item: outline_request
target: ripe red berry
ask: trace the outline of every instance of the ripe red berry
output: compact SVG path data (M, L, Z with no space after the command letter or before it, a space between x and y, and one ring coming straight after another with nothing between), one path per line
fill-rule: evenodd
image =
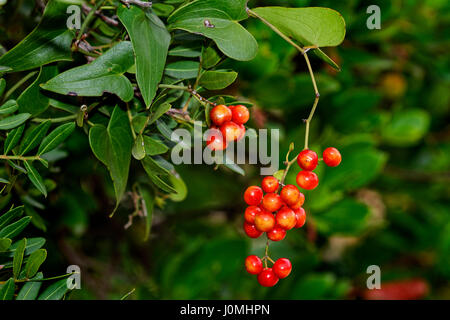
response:
M232 121L233 121L238 124L245 124L249 119L250 115L249 111L246 106L241 105L237 105L232 108Z
M285 258L281 258L277 259L273 266L273 271L278 278L282 279L287 277L290 273L292 269L292 266L290 260Z
M226 141L236 141L241 135L241 127L235 123L231 121L228 121L220 126L220 130Z
M213 123L219 126L220 126L226 122L231 121L232 117L232 112L227 106L223 105L216 105L210 112L210 118Z
M274 193L268 193L263 197L262 204L263 208L270 212L274 212L279 210L283 204L281 197L278 194Z
M255 217L255 225L256 229L263 232L267 232L273 229L275 225L275 218L273 214L264 210L262 212L258 213Z
M330 166L331 167L335 167L339 165L342 159L340 152L335 148L333 147L328 147L330 148L326 148L323 153L323 159L326 165Z
M299 208L294 210L296 217L296 223L295 228L300 228L305 224L306 220L306 213L304 209L303 208Z
M237 141L239 141L244 137L246 130L244 125L242 124L238 124L240 132L239 137L238 135Z
M261 272L263 269L262 261L261 260L258 256L254 255L249 255L245 260L245 267L248 273L256 275L257 274L261 273Z
M272 287L278 283L279 279L275 274L272 269L273 268L264 268L261 273L259 273L257 278L259 283L263 286L266 287Z
M304 194L300 192L300 194L298 202L293 205L290 206L291 209L297 209L301 207L304 203L305 202L305 198Z
M305 149L298 154L297 161L298 165L304 170L306 170L311 171L315 169L318 163L318 157L317 153L311 150L307 149Z
M256 206L250 206L246 208L244 216L245 221L246 221L249 223L254 224L255 216L262 211L261 208L260 208Z
M213 127L209 131L206 138L206 146L212 150L222 150L226 148L227 146L227 142L225 141L223 136L221 132L217 129Z
M317 187L319 181L317 176L314 172L310 171L302 170L304 171L301 171L297 174L296 181L299 186L304 189L311 190Z
M247 188L244 194L244 199L247 204L256 206L261 203L261 201L263 197L263 192L261 188L257 186L251 186Z
M272 176L268 176L264 178L263 179L261 185L264 192L269 193L273 193L277 190L279 186L279 182L278 179Z
M288 206L292 206L297 204L300 199L301 195L301 194L297 187L293 185L287 185L282 188L282 189L280 193L281 198Z
M273 229L268 232L267 231L267 236L270 240L275 241L280 241L284 239L286 235L286 230L281 227L282 226L276 225Z
M244 222L244 230L248 237L249 236L251 238L258 238L262 233L261 231L257 230L254 224L251 224L247 222Z
M294 228L297 222L296 216L294 211L288 207L285 206L278 211L276 215L276 223L282 228L286 230L290 230L290 229Z

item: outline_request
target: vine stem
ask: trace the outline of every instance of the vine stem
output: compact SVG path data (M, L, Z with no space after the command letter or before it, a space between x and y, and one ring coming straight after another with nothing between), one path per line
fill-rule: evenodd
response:
M310 123L314 115L319 99L320 95L315 78L307 52L311 49L316 49L318 46L310 46L303 48L301 47L284 34L277 28L268 21L259 15L255 12L248 8L246 10L249 15L260 20L286 41L298 50L303 56L307 65L308 70L310 75L314 90L315 94L315 98L313 106L307 119L303 121L306 123L305 136L305 140L304 149L308 149L309 133Z
M28 161L41 160L41 157L39 156L16 156L0 155L0 159L5 160L15 160Z
M34 71L29 73L15 84L13 87L6 92L4 96L3 101L6 101L8 97L24 83L29 79L34 76L37 72L38 71Z

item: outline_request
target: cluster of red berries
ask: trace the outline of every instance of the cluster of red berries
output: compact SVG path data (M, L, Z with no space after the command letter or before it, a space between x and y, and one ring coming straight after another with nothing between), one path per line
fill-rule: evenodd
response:
M248 108L243 105L234 105L230 106L222 105L218 105L210 110L210 118L212 123L211 128L217 130L212 130L207 139L206 145L212 150L222 150L227 148L227 144L232 141L239 141L245 134L245 130L244 124L249 120L250 114Z
M298 164L302 170L297 174L296 181L299 186L304 189L309 190L316 188L319 182L317 175L313 171L317 166L319 159L317 153L309 149L305 149L298 154L297 161ZM336 148L330 147L324 150L322 159L325 163L327 165L331 167L335 167L339 165L342 159L340 152Z
M286 258L280 258L276 260L271 268L263 267L263 262L257 255L251 255L246 258L245 263L245 268L250 274L257 275L257 279L260 284L265 287L271 287L277 284L279 280L285 278L291 273L292 267L290 260Z

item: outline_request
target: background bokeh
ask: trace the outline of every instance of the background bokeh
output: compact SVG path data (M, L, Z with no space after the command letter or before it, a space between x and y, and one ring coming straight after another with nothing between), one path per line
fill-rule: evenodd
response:
M247 186L260 183L259 167L251 165L242 166L247 174L243 176L222 168L216 171L209 165L176 166L187 186L188 194L185 201L178 203L167 201L155 210L150 241L142 242L144 224L136 219L130 229L123 229L133 208L125 202L113 219L107 218L114 198L107 172L93 156L85 134L80 129L67 143L68 157L58 162L60 171L53 175L59 187L49 195L47 210L32 209L45 219L48 259L44 266L47 274L61 274L69 264L78 264L82 270L82 290L75 290L70 297L74 299L116 299L135 289L128 299L325 299L370 298L371 294L365 291L368 265L379 265L383 283L403 281L403 291L393 288L394 297L450 299L450 112L450 73L449 62L450 36L450 9L448 1L300 1L250 1L249 6L277 5L294 7L321 6L335 9L343 15L347 26L346 40L339 47L325 50L342 68L338 73L311 55L321 97L311 128L310 147L319 153L328 146L337 146L344 158L338 168L317 167L320 183L318 188L306 194L307 221L304 228L289 232L285 240L270 246L271 257L289 257L293 264L293 273L274 288L260 288L255 278L244 271L243 262L248 253L262 255L266 239L251 240L243 235L242 225L245 206L242 195ZM314 98L313 90L303 57L261 22L251 18L244 23L259 42L259 55L251 62L228 61L223 64L239 72L238 81L225 93L243 97L254 103L250 127L281 129L280 167L291 141L299 152L303 146L304 128L301 120L307 117ZM25 20L33 6L32 1L17 1L22 3L8 18L9 23L3 34L12 44L22 39L36 23L31 19ZM380 5L382 19L381 30L368 30L366 8L372 4ZM294 165L286 181L294 184L297 169ZM34 234L43 235L43 231L35 229Z

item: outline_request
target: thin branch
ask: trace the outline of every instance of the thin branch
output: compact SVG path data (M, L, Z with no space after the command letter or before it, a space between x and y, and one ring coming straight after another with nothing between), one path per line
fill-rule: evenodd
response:
M41 160L41 157L39 156L16 156L0 155L0 159L5 160L15 160L28 161Z
M119 22L113 18L111 17L106 16L100 11L102 10L98 10L94 11L95 16L96 15L100 18L105 22L109 24L114 26L118 26L119 24ZM91 7L84 3L82 5L83 10L87 16L93 9Z
M141 7L148 8L152 6L152 2L151 1L147 2L138 0L121 0L121 2L127 6L129 8L131 4L134 4Z

